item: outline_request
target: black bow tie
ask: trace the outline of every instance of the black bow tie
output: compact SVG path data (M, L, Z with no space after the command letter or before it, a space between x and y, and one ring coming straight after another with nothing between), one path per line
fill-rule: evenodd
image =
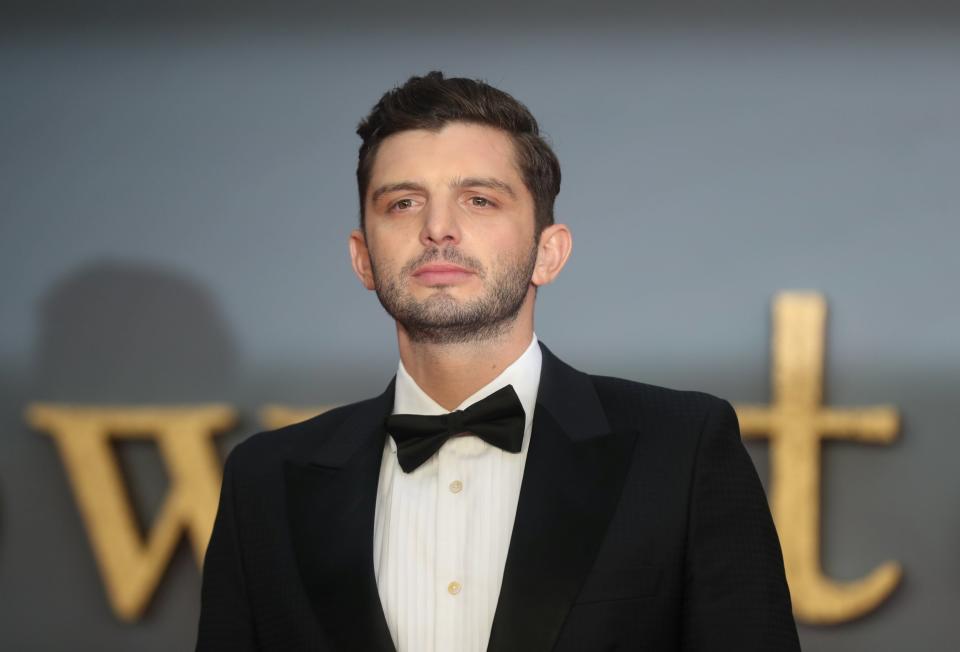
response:
M386 418L386 428L396 441L398 461L404 472L410 473L438 451L449 437L465 433L474 434L492 445L513 453L519 453L522 445L525 422L525 411L512 385L507 385L496 392L462 410L434 416L406 414L396 414Z

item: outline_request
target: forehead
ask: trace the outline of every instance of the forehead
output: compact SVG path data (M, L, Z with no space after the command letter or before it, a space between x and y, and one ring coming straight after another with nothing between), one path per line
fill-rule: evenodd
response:
M410 130L391 135L380 144L372 167L369 187L374 188L379 184L415 179L429 181L442 181L460 177L496 177L513 182L522 187L519 171L516 164L515 149L509 134L501 130L489 126L458 123L450 123L438 131L420 130Z

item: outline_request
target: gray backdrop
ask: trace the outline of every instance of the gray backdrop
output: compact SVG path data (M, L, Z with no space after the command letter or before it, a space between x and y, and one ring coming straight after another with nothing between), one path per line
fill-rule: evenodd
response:
M222 440L224 451L257 428L256 410L268 401L295 405L346 402L380 392L397 365L393 326L349 271L345 239L357 216L354 180L357 121L385 89L431 68L488 80L527 102L554 143L565 173L556 213L574 230L574 255L557 284L539 293L537 334L560 355L583 369L677 387L702 389L742 403L769 400L769 300L782 289L817 289L830 303L826 395L831 406L895 403L904 417L901 438L889 448L830 442L824 452L823 558L826 572L838 580L861 577L887 558L902 561L906 579L877 612L836 627L800 627L805 650L946 650L960 647L955 620L960 602L960 487L953 468L960 451L956 414L960 367L958 171L960 155L960 19L946 4L828 3L776 9L744 2L690 11L570 2L407 5L361 1L331 10L305 2L264 5L211 2L142 3L134 10L109 2L8 7L0 23L0 643L9 650L171 650L191 647L198 610L199 573L183 545L142 621L130 626L112 617L76 507L52 441L25 426L23 406L34 399L101 404L227 401L241 410L242 424ZM150 445L121 447L142 518L148 522L164 491L165 475ZM766 445L748 446L765 478Z

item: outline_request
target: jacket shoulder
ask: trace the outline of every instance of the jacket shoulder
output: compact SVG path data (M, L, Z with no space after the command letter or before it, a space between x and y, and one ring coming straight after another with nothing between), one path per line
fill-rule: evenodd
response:
M611 376L589 375L609 419L622 427L635 427L640 424L649 425L654 422L701 427L710 414L732 411L729 402L711 394L699 391L679 390Z
M227 458L227 464L243 468L254 468L266 465L278 460L289 459L301 459L306 451L321 446L348 421L375 408L377 398L373 398L338 406L305 420L275 429L257 432L246 439L233 448Z

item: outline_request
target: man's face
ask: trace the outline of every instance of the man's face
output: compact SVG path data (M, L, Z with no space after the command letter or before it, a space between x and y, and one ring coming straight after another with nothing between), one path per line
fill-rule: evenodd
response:
M373 165L365 202L365 247L359 247L358 255L369 255L370 276L363 281L376 292L386 311L403 326L411 340L439 343L469 342L495 337L513 322L532 287L530 283L537 257L533 200L516 167L513 143L505 132L490 127L452 122L439 131L413 130L392 135L381 143Z

